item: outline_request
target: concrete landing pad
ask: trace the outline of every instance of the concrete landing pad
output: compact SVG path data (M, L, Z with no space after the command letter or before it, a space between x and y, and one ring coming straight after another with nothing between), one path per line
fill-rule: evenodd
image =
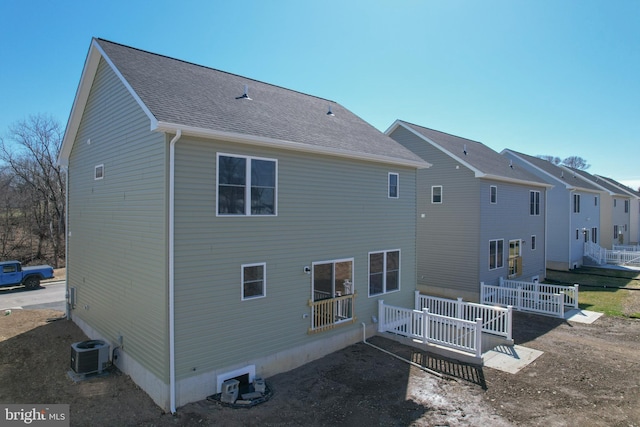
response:
M511 346L501 345L483 354L483 366L514 374L516 373L539 357L543 352L538 350L532 349L517 345Z
M573 309L565 313L565 320L572 322L583 323L590 324L596 321L599 317L603 315L603 313L577 309Z

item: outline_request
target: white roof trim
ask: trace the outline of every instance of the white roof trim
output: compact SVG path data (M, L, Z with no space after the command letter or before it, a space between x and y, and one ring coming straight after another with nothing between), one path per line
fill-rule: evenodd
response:
M411 167L420 169L429 167L432 165L425 161L416 161L398 158L338 149L336 148L324 147L277 139L250 135L189 126L164 122L156 122L156 126L152 130L167 133L174 133L178 130L182 130L183 136L188 135L207 138L214 138L232 142L263 146L310 153L350 158L353 159Z
M536 169L553 180L558 182L568 190L577 190L585 192L599 194L599 191L582 187L572 185L567 182L563 181L561 178L557 177L534 164L519 155L520 154L509 149L505 149L501 152L503 153L507 152L518 159Z
M484 174L480 176L476 176L476 178L489 180L503 182L518 184L525 186L541 187L545 188L549 188L549 189L554 187L554 185L546 183L539 182L533 181L523 180L500 176L488 174Z
M596 177L605 181L609 184L617 188L632 197L636 199L640 199L640 197L632 192L633 190L629 191L629 189L623 187L608 179L607 178L596 174Z
M558 166L562 168L563 169L568 173L572 174L577 177L577 178L587 182L601 189L601 191L608 193L611 196L617 195L617 193L615 193L599 184L598 182L590 179L591 178L586 177L579 173L577 173L571 169L565 166L561 165Z
M469 169L474 172L476 178L484 177L484 173L457 156L453 155L453 154L436 143L429 138L421 134L404 123L397 119L392 126L384 133L388 135L400 126L412 133L418 137L424 140L447 155L460 163Z
M68 166L68 160L74 142L76 138L82 115L86 106L95 75L101 58L104 58L106 62L141 108L150 119L150 129L157 127L157 120L150 111L103 50L96 39L94 38L91 43L82 74L65 131L61 148L57 161L62 166Z

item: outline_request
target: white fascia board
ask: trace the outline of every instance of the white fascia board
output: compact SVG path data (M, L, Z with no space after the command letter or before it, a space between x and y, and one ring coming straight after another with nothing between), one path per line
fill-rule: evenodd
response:
M63 139L63 141L57 162L62 166L68 166L68 160L80 123L98 67L101 58L103 58L141 108L149 118L151 123L150 128L152 129L157 126L157 120L150 111L103 50L96 39L94 38L92 42L86 59L81 78L76 94Z
M178 130L182 131L183 135L189 135L197 137L210 138L239 143L263 146L288 150L348 158L373 162L390 164L400 166L412 167L418 169L428 168L432 165L425 161L417 161L377 155L325 147L316 146L302 143L236 133L195 127L164 122L156 122L155 126L151 130L172 134Z
M599 191L578 186L572 185L555 176L549 172L541 168L518 155L519 154L508 149L504 149L501 154L507 152L518 159L536 169L545 175L557 182L566 189L570 191L578 191L599 194Z
M577 177L577 178L589 183L601 189L601 191L608 193L611 196L613 196L617 193L615 193L599 184L598 182L590 179L586 177L579 173L577 173L571 169L562 165L558 165L568 173L572 174Z
M476 178L509 183L521 185L526 186L540 187L549 189L554 188L554 185L547 183L515 179L507 177L488 174L483 174L479 176L476 174Z
M57 163L64 167L68 167L68 160L77 132L88 97L92 82L96 72L99 62L100 55L96 51L92 42L88 52L74 100L64 133L60 151L58 155Z
M519 154L508 149L504 149L500 154L508 153L512 156L518 159L522 162L528 165L532 168L534 168L549 178L563 186L568 190L576 189L568 183L563 181L549 172L541 168L522 157Z
M627 189L611 181L604 177L598 175L594 175L594 176L605 181L611 185L619 189L625 193L636 199L640 199L640 197L636 194L635 194Z
M385 132L388 135L396 129L401 126L405 129L412 133L419 138L427 142L435 148L438 149L447 155L463 165L475 173L475 177L480 178L485 174L479 170L457 156L456 156L433 141L429 138L421 134L410 127L406 126L402 121L396 120L392 126Z

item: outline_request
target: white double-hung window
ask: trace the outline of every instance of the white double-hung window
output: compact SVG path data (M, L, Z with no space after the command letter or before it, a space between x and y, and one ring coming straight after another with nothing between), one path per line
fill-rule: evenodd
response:
M268 216L277 214L277 160L263 158L225 154L217 154L217 216Z
M369 254L369 296L377 295L391 292L399 290L400 284L400 250L391 250L389 251L373 252Z

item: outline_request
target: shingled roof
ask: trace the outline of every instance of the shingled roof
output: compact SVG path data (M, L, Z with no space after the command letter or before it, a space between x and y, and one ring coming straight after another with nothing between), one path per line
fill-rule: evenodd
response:
M93 39L64 138L61 160L67 158L77 130L90 85L100 58L104 58L149 117L151 130L174 133L179 129L185 134L223 138L239 142L265 144L291 149L427 168L429 164L336 102L211 68L126 46L101 39Z
M473 171L476 177L540 186L552 187L538 177L524 169L513 164L506 158L482 143L400 120L398 120L385 132L389 134L399 126L404 127L428 143L439 149Z
M600 188L581 178L561 167L545 159L532 156L509 149L504 149L503 153L508 152L542 171L556 182L560 182L564 184L565 188L573 189L574 188L593 192L597 192L601 190Z

